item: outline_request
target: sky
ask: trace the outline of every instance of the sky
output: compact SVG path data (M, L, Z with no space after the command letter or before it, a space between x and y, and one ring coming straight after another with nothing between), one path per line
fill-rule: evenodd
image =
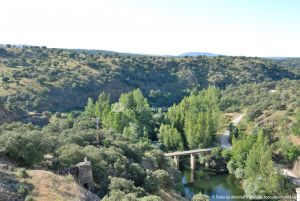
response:
M165 55L176 55L187 52L209 52L228 55L259 56L263 57L272 56L279 56L300 57L300 0L294 0L25 0L0 0L0 44L20 44L44 46L55 48L95 49L146 54Z

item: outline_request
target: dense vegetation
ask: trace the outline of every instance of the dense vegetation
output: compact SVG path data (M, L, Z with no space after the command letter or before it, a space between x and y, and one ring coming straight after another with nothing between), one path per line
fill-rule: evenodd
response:
M53 117L52 122L42 129L29 124L25 125L20 123L6 124L1 127L0 136L0 144L1 148L0 153L4 154L22 166L29 167L33 166L40 167L40 166L56 172L64 172L65 169L82 161L85 156L92 162L94 180L97 185L96 193L102 197L106 195L104 200L117 200L119 196L129 197L133 200L162 200L157 196L149 196L154 194L159 195L160 191L181 192L180 174L164 156L162 152L150 143L149 140L142 137L134 139L126 134L119 133L112 130L101 129L97 130L94 121L85 113L76 118L71 115L65 116ZM44 154L50 154L54 156L55 160L51 163L44 163Z
M280 163L285 163L289 164L299 156L300 152L299 148L286 141L282 135L282 139L275 139L270 132L261 129L256 132L247 135L241 127L240 130L236 130L236 136L233 135L232 144L233 144L231 160L227 163L227 167L230 173L234 174L238 178L244 179L243 185L246 194L250 196L253 195L279 195L288 193L288 185L280 173L280 170L276 169L275 162Z
M212 58L203 56L197 57L170 57L127 55L101 51L54 49L49 49L45 47L16 47L8 45L0 48L0 76L1 80L0 91L0 110L9 116L1 117L1 121L7 120L20 119L40 124L47 124L47 116L34 113L43 111L62 112L84 107L87 97L91 97L95 100L101 92L109 93L113 101L116 101L121 93L140 88L148 99L152 106L169 106L180 101L194 89L205 88L210 85L214 85L223 89L227 86L248 83L259 83L265 81L276 81L286 78L292 80L300 77L299 59L274 60L244 57L231 57L221 56Z
M192 149L193 148L206 147L213 144L216 139L216 133L218 128L219 114L219 105L220 93L217 88L212 87L208 87L207 90L204 90L197 94L192 94L182 100L180 104L170 107L168 111L165 116L165 122L167 122L169 126L163 125L160 130L160 139L166 149L176 149L174 150L182 149L185 147Z
M289 191L289 186L279 174L275 164L291 165L300 154L299 147L288 137L300 135L300 80L300 59L273 60L258 58L220 56L211 58L205 56L180 58L174 57L162 57L121 54L102 51L51 49L44 47L14 47L9 45L0 49L0 156L4 155L14 161L20 166L31 168L44 168L61 174L71 166L83 160L85 156L91 161L96 185L96 193L105 200L119 200L123 198L130 200L160 200L163 192L178 194L182 193L181 177L179 172L173 167L171 161L163 156L164 151L192 149L217 145L217 132L220 128L226 113L241 112L247 113L240 126L229 125L233 146L232 150L223 150L217 147L208 156L201 158L202 162L214 161L242 180L244 189L247 195L278 195ZM207 200L206 196L198 194L192 200ZM43 157L47 154L53 157L50 163Z

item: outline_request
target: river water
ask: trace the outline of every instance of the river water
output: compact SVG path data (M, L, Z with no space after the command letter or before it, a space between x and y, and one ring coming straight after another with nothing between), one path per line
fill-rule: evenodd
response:
M183 175L182 180L186 197L191 198L194 194L201 193L209 196L211 201L220 200L242 200L240 199L228 199L234 196L238 197L244 195L244 191L241 187L240 181L230 174L226 173L222 174L211 171L206 170L202 167L198 167L198 169L192 171L185 167L182 171Z

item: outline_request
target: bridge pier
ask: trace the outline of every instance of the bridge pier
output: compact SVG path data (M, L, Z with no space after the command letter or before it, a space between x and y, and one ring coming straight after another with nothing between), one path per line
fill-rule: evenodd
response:
M300 201L300 188L296 188L297 197L297 201Z
M179 169L179 157L180 156L176 155L174 157L174 162L177 169Z
M195 165L196 159L195 161L196 157L196 154L190 154L190 169L193 170L195 169Z
M190 173L190 181L188 182L193 183L194 183L194 170L191 170Z

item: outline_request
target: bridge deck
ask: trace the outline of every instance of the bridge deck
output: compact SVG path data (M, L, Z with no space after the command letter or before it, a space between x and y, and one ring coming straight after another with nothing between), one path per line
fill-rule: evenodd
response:
M195 149L195 150L179 151L167 153L164 154L164 156L168 157L177 156L181 156L193 154L204 153L209 152L213 149L217 147L211 147L211 148ZM222 146L223 149L230 149L233 147L230 147Z
M199 149L184 151L178 151L164 154L164 156L169 157L176 156L180 156L193 154L202 153L209 152L214 148L206 148L204 149Z

